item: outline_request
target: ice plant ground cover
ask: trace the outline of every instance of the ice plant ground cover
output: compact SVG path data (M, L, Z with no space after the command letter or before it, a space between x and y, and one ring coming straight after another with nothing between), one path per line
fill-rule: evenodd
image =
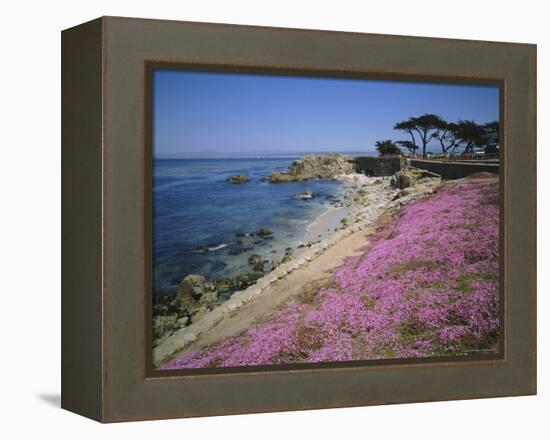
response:
M266 317L263 321L239 333L194 352L177 357L160 368L171 369L357 360L477 354L497 351L499 334L499 179L491 175L479 174L468 179L444 184L434 195L413 203L378 221L376 231L358 257L350 258L334 272L328 285L313 294L303 296Z

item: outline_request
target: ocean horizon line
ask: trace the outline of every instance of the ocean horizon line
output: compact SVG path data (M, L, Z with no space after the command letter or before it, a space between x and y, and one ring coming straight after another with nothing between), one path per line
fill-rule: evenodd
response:
M295 158L306 155L317 154L315 155L330 154L340 154L350 156L355 156L364 155L368 156L373 155L378 155L378 153L374 151L325 151L321 152L317 151L310 151L308 152L284 153L266 153L256 154L254 153L238 155L240 154L231 155L233 154L222 155L222 154L182 156L159 156L153 157L153 160L194 160L217 159L223 160L224 159L267 159L272 158L276 159Z

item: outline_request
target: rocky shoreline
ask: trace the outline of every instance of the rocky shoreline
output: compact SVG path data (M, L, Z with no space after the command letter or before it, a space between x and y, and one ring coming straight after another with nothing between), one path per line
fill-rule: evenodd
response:
M345 213L337 225L331 225L332 230L328 238L319 241L313 233L310 240L304 243L298 243L292 248L287 248L282 258L266 260L255 254L250 255L249 260L253 270L235 277L216 280L209 282L199 275L189 275L182 280L177 292L156 299L153 308L153 330L154 362L157 366L214 326L227 314L234 311L258 297L271 286L291 273L312 262L333 245L347 236L365 228L382 213L432 193L441 181L437 175L410 168L400 171L391 176L371 177L360 174L348 173L330 176L342 182L344 186L342 196L334 200L332 209L342 209ZM259 236L269 237L266 230L255 232ZM327 224L322 224L321 229L326 229Z

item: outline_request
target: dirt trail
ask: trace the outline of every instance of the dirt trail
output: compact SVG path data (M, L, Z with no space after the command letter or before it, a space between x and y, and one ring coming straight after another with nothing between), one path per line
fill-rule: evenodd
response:
M277 308L302 296L316 292L328 282L332 270L340 266L345 258L360 254L359 249L363 247L368 243L367 236L372 233L372 229L367 228L356 232L344 238L327 250L310 264L290 273L286 277L271 285L255 300L246 304L225 316L221 321L195 341L186 346L178 355L195 351L209 344L216 342L241 331L249 327Z

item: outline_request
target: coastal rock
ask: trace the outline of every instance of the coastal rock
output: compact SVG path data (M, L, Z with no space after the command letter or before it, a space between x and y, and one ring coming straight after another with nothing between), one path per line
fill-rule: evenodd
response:
M254 265L255 265L261 262L262 261L260 256L256 254L252 254L249 258L248 261L249 264Z
M189 317L187 316L186 316L179 318L177 321L177 325L178 327L182 328L188 325L190 321Z
M285 255L284 255L281 261L282 264L286 263L292 260L292 256L287 254Z
M441 176L438 175L429 171L424 170L412 167L410 167L397 172L392 176L390 180L390 184L396 188L401 189L409 188L414 185L419 181L424 179L431 180L433 179L440 180Z
M158 338L157 339L154 335L153 340L153 347L156 347L162 344L166 341L171 337L173 333L171 332L169 332Z
M178 320L177 313L172 315L164 316L163 315L155 316L153 319L153 337L157 339L162 337L167 333L175 330L178 326L177 322Z
M216 286L214 282L205 282L205 288L206 292L217 292L217 290Z
M232 278L230 277L221 277L212 282L216 286L216 290L218 297L215 301L212 296L210 302L216 304L222 300L218 296L224 293L226 297L228 293L243 290L256 283L257 280L263 276L263 271L259 270L263 265L263 270L266 270L265 264L258 255L252 255L249 260L255 262L250 264L254 266L258 265L258 270L254 267L255 271L241 273ZM210 304L208 302L202 301L200 302L202 303Z
M153 345L157 346L175 331L186 327L197 320L207 312L220 304L221 302L218 296L218 284L215 282L205 282L204 276L196 275L187 275L181 282L176 293L162 295L154 298L153 309Z
M280 264L284 264L292 260L293 258L293 250L291 247L287 247L285 250L285 254L282 259Z
M267 272L267 269L265 264L262 260L254 265L254 270L260 272Z
M339 154L327 154L323 155L307 155L295 161L290 165L289 170L291 175L306 178L332 178L342 174L350 174L354 172L354 166L346 156Z
M297 178L288 173L282 173L274 172L269 175L268 182L271 183L286 183L295 181L300 179Z
M236 290L242 290L254 284L257 280L264 275L260 273L246 273L242 273L238 275L235 279L234 283Z
M220 277L214 281L214 284L218 293L222 293L227 292L233 289L235 283L233 279L228 277Z
M412 183L412 179L411 175L402 173L400 173L398 177L398 189L402 189L410 187Z
M232 184L241 184L248 183L250 180L246 175L241 173L241 174L230 176L226 181Z
M201 296L205 293L206 289L205 284L205 278L200 275L188 275L182 280L178 289L177 298L180 299L187 297L191 297L196 300L200 300Z
M176 308L175 306L174 295L165 295L161 296L154 297L153 306L153 315L165 315L170 314L170 312Z
M285 173L270 173L269 180L270 183L281 183L304 180L315 179L331 179L343 174L350 174L354 172L354 167L349 158L341 154L324 154L322 155L306 155L291 163L289 167L289 171Z
M258 236L264 237L272 235L272 231L266 228L261 228L257 233Z

